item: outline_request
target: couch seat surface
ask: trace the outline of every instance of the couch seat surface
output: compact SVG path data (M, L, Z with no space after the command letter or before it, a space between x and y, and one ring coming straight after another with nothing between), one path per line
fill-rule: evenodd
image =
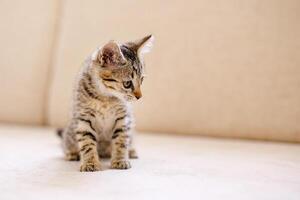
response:
M300 145L292 144L207 138L203 137L173 136L161 134L138 133L136 142L140 158L132 161L132 168L128 170L115 170L109 169L109 160L103 160L104 171L89 173L79 173L79 162L70 162L64 161L59 139L51 128L24 127L17 127L5 125L0 125L0 199L6 200L65 199L120 199L124 200L129 199L133 200L150 199L228 199L232 200L249 199L260 199L264 200L279 199L300 200Z

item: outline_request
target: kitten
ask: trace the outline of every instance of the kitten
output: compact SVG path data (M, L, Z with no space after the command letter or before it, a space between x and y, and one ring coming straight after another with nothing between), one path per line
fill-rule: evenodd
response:
M139 99L142 95L140 87L143 81L144 75L144 71L143 54L149 50L154 37L150 35L137 41L119 44L114 41L109 42L94 52L85 61L77 78L73 93L73 106L71 118L68 125L61 133L62 137L64 153L67 160L81 160L80 171L96 171L101 170L101 163L98 157L111 157L111 168L116 169L127 169L131 167L129 158L137 158L136 152L132 145L133 140L132 135L133 119L131 105L131 101Z

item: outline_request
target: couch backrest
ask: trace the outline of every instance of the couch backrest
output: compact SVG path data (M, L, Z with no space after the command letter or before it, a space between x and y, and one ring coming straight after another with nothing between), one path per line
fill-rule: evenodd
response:
M93 0L83 2L79 1L66 1L62 21L62 28L60 33L54 68L54 73L50 95L48 119L50 125L63 125L67 122L72 83L80 63L95 47L111 39L125 41L152 33L156 36L156 40L153 51L146 58L148 75L144 87L144 98L136 106L137 127L141 130L160 131L175 133L251 138L300 141L300 95L299 91L300 83L300 51L299 1L286 1L276 0L271 2L266 0L242 1L186 1L162 0L144 1L139 0L109 1L101 2Z
M156 36L153 52L146 56L147 71L148 76L143 87L144 98L135 107L138 130L202 135L294 141L300 141L300 67L300 28L299 24L300 14L300 2L293 0L282 1L278 0L270 1L264 0L240 1L194 0L190 1L174 0L155 0L151 1L141 0L107 1L89 0L85 1L75 0L60 1L61 14L53 51L53 58L50 63L51 69L40 63L47 62L51 56L50 47L53 41L53 17L58 14L54 8L56 4L50 1L46 12L43 5L36 3L42 7L36 14L44 17L40 25L38 20L33 22L35 29L27 35L33 40L32 52L26 51L22 58L30 59L26 66L35 68L24 78L21 74L11 74L9 81L20 80L19 84L7 87L5 101L8 108L0 113L0 117L14 121L28 120L33 123L39 123L43 121L52 126L64 126L68 118L73 80L84 58L95 48L111 39L126 41L152 33ZM11 102L19 95L22 103L17 110L23 110L23 114L14 111ZM25 51L18 52L19 43L26 45L28 41L18 40L11 49L19 55ZM21 92L26 83L33 85L27 85L28 93ZM43 95L49 83L48 95ZM28 112L32 114L32 119L26 118ZM8 92L14 91L14 97ZM51 76L46 73L51 70ZM50 40L43 40L48 36ZM28 101L35 103L29 105Z
M0 95L0 121L5 122L20 123L40 125L45 122L45 113L46 99L48 90L49 78L48 74L51 61L52 50L58 6L58 1L50 0L43 1L35 0L22 1L10 0L0 0L0 31L1 35L0 40Z

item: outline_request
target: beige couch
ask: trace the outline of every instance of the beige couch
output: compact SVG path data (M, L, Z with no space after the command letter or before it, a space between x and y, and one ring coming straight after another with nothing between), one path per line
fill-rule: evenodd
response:
M110 1L60 1L1 1L1 49L0 70L1 76L0 121L37 125L63 126L67 121L70 104L71 89L74 77L85 57L97 46L111 39L126 41L140 37L152 32L156 38L153 52L146 57L148 76L143 88L145 97L135 105L138 130L174 133L290 141L300 141L300 55L299 1L290 0L286 1L276 0L271 2L263 0L245 1L174 1Z
M68 118L72 83L75 75L84 58L99 45L111 39L125 41L137 38L149 33L154 33L156 40L153 52L146 57L148 76L144 86L144 99L136 104L137 126L138 130L174 133L290 141L300 141L300 54L299 1L290 0L286 1L276 0L271 2L265 0L241 1L187 1L124 1L71 1L9 1L1 1L1 47L0 72L1 76L0 121L5 122L39 125L64 126Z
M0 199L52 199L58 196L67 199L95 197L99 194L104 199L177 199L187 198L226 199L300 199L300 174L299 145L200 138L199 135L238 138L300 142L300 25L300 0L247 0L243 1L195 0L186 1L180 0L136 0L110 1L50 0L40 1L1 0L0 5L0 75L0 106L0 150ZM125 41L138 38L150 33L156 37L153 51L146 58L148 76L143 87L143 99L135 104L137 128L140 132L149 132L157 134L138 134L138 145L142 159L133 162L134 169L125 172L109 171L85 176L77 173L78 163L63 162L58 140L50 127L62 127L67 123L72 85L76 73L85 57L98 46L111 39ZM15 127L15 123L31 127ZM116 188L120 180L124 188ZM92 188L96 185L103 189ZM20 189L16 194L15 187Z

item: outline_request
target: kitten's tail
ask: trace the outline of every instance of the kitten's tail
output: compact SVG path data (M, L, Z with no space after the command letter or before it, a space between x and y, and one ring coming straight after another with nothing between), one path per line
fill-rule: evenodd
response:
M56 131L57 137L58 135L61 139L62 137L62 136L64 129L62 128L58 128Z

